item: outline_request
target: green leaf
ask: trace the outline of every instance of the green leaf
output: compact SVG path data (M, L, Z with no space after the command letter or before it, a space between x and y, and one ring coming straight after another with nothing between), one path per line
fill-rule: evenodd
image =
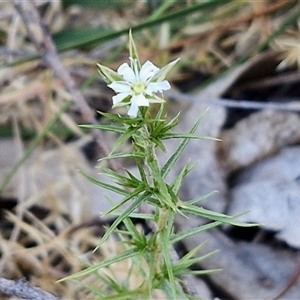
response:
M175 203L177 203L176 199L173 198L167 185L166 187L166 191L163 191L163 189L159 187L159 182L157 182L157 186L158 188L154 193L156 197L159 201L161 206L168 206L173 211L181 214L181 213L180 209L178 209ZM164 184L160 186L163 187L161 186L166 185Z
M58 282L66 281L67 280L74 279L79 277L88 275L94 272L99 270L101 268L107 267L117 262L127 259L136 255L137 255L137 253L136 249L130 249L128 250L116 255L115 256L100 263L94 266L91 266L81 271L58 280Z
M129 177L122 174L120 174L120 173L108 168L102 167L103 174L107 175L107 176L116 180L120 182L117 182L121 185L134 188L140 187L142 188L143 186L146 190L146 187L143 181L140 180L131 174L130 172L126 171L129 176Z
M152 119L146 119L139 117L134 118L117 115L98 111L98 113L107 118L113 121L128 125L130 127L134 127L136 130L143 126L145 124L150 124L158 121L160 120Z
M169 63L165 66L159 70L159 72L153 77L152 81L159 82L164 80L166 76L174 66L180 59L181 58L177 58L177 59Z
M101 187L114 192L121 195L127 195L128 193L128 191L127 190L116 187L116 185L112 185L101 181L94 178L85 173L81 170L79 170L80 175L81 174L87 179L91 182Z
M165 266L167 273L171 291L172 297L172 299L176 299L176 286L175 277L173 271L173 267L170 252L169 231L166 229L159 231L159 237L161 241L162 250Z
M164 145L159 138L157 139L153 137L150 137L150 140L158 147L164 152L168 152L167 151Z
M124 127L115 126L111 125L101 124L82 124L84 125L79 125L79 127L90 129L101 129L99 130L114 132L122 134L126 131L126 128Z
M112 155L115 151L118 148L125 142L129 139L130 139L134 131L135 133L136 129L132 127L129 127L115 142L111 151L109 154L109 156L113 156Z
M98 159L98 161L108 160L112 159L129 158L142 158L145 156L141 153L133 152L123 152L121 153L117 153L110 155L109 156Z
M202 201L208 198L212 195L216 193L219 193L217 192L219 191L215 190L211 192L207 194L206 194L203 196L195 198L191 200L185 201L185 203L192 204L194 204Z
M165 135L167 135L167 132L172 128L178 124L178 122L179 112L173 119L166 124L165 123L165 119L161 120L163 122L156 122L152 124L151 123L150 130L151 138L155 140L159 140L159 141L164 138ZM162 144L161 141L160 143Z
M193 205L191 205L185 202L181 204L179 208L183 211L182 212L187 214L191 214L209 219L211 220L220 221L223 223L231 224L232 225L246 227L251 227L259 225L257 224L251 224L243 223L235 221L240 216L245 214L246 212L242 214L234 216L230 216L220 213L215 212L204 208Z
M171 242L174 243L181 241L185 239L201 232L209 230L218 226L222 224L222 222L220 221L216 221L211 223L199 226L199 227L190 228L186 230L182 231L172 235L170 239Z
M99 73L101 77L105 82L109 84L115 81L122 81L124 80L118 73L107 67L100 64L97 64L97 65L99 68Z
M138 196L129 207L125 209L125 211L120 214L120 215L113 223L108 229L100 241L95 250L97 250L108 238L114 231L117 227L123 220L123 219L127 217L137 208L145 201L150 197L150 195L146 193L143 193ZM118 207L121 205L117 205Z
M167 299L174 299L173 296L172 292L170 288L170 284L166 279L162 284L161 288L165 293L167 297Z
M140 296L144 294L144 291L143 291L139 289L131 291L127 288L127 289L114 295L110 295L103 298L102 297L99 299L93 299L96 300L122 300L135 299L139 299Z
M114 206L108 211L104 214L106 215L108 215L112 212L116 210L130 200L137 196L142 192L144 191L144 187L142 185L141 187L137 187L135 190L130 193L128 192L126 197L125 197L118 203Z
M123 222L127 229L127 233L130 233L131 237L130 244L135 246L139 253L139 255L142 255L143 252L147 246L147 240L144 234L139 232L136 227L133 223L130 218L126 217L128 218L123 219Z
M164 131L166 132L173 128L174 127L178 125L180 113L179 111L176 116L175 114L175 118L174 116L164 127Z
M141 181L145 183L146 184L148 184L147 176L144 169L144 161L141 159L136 159L136 164L140 175Z
M183 138L192 139L202 139L216 141L220 141L222 140L213 137L207 136L201 136L192 134L188 134L174 133L170 132L172 133L167 133L162 136L163 139Z
M176 178L171 185L171 188L174 193L175 194L177 195L181 186L183 178L195 167L196 163L192 165L191 166L187 165L184 167L180 173Z
M137 61L139 70L141 69L141 66L138 55L138 52L136 48L132 34L132 30L130 28L129 33L129 49L130 57L135 60Z
M184 274L189 274L197 276L200 276L212 274L217 272L221 272L223 270L221 269L211 269L207 270L186 270L188 271Z
M201 261L206 259L219 251L216 251L210 252L204 255L198 256L196 256L197 252L203 247L203 244L200 244L200 245L196 247L190 251L176 262L173 267L174 275L179 276L187 274L189 272L188 269L192 266L200 262Z
M163 119L163 117L162 117L164 112L165 106L163 102L159 107L159 109L156 115L155 119L158 120Z
M140 212L136 213L132 212L134 213L129 214L128 217L131 218L146 220L154 220L154 215L152 214L138 213ZM112 212L111 211L110 215L118 216L122 213L117 211L115 212L116 211Z
M122 123L129 124L127 125L137 124L144 121L143 120L142 118L133 118L135 119L128 117L124 117L119 115L97 111L98 113L107 118L111 120L116 121Z
M187 139L186 137L181 143L176 150L171 156L168 160L164 165L161 170L161 174L162 178L166 178L166 177L171 169L177 161L185 148L189 141L188 137ZM193 134L196 130L200 123L204 117L208 110L208 109L201 114L199 119L198 120L194 125L190 131L190 134Z

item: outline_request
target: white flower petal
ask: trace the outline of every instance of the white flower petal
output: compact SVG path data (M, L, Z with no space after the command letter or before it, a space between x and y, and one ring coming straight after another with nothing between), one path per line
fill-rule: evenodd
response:
M137 117L137 116L139 109L138 105L134 102L131 102L131 105L128 111L128 115L131 117Z
M131 95L130 93L120 93L112 97L113 102L113 106L123 106L123 104L122 105L117 105L119 104L127 97ZM127 104L125 103L124 103L125 106Z
M144 82L150 80L159 70L159 68L155 66L152 62L148 61L146 61L142 66L139 75L139 79Z
M151 82L148 84L146 89L145 92L146 93L149 95L150 95L157 92L162 92L162 91L170 89L171 87L168 81L165 80L161 82Z
M155 94L159 92L161 93L166 90L170 89L169 81L163 80L166 74L176 61L169 64L161 70L151 62L147 60L141 67L137 58L130 58L130 64L124 62L118 69L116 75L121 76L107 86L116 91L116 95L112 97L113 103L113 107L120 106L129 106L128 115L135 118L138 115L139 107L144 106L148 107L152 102L160 103L165 101Z
M138 95L134 95L131 100L132 104L133 102L135 103L139 106L149 106L149 100L143 95L145 94L140 94Z
M137 81L136 75L133 70L128 64L129 63L124 63L118 68L117 73L120 75L124 78L124 80L130 83L133 83Z
M112 89L117 93L131 92L131 84L130 86L127 82L119 81L115 81L117 82L113 82L107 86Z

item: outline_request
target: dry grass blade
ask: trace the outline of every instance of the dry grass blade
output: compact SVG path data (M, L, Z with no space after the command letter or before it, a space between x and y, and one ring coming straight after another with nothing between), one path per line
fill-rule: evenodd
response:
M96 123L94 114L87 104L81 93L78 89L73 79L62 63L58 55L54 44L50 35L42 21L36 6L33 1L26 2L14 1L15 7L20 14L25 25L29 36L41 56L49 66L53 69L55 74L60 78L70 93L73 101L80 112L85 123ZM102 135L101 131L92 130L94 137L100 149L102 149L104 156L109 153L105 140ZM112 167L117 170L119 168L113 163Z

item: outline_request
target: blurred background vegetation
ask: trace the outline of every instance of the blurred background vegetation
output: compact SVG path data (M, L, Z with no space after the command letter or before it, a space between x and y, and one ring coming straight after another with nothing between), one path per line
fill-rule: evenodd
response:
M89 232L89 237L76 231L78 244L72 248L71 238L66 233L69 227L89 219L88 215L60 210L60 205L47 206L46 211L42 210L44 196L28 202L27 196L22 196L25 204L21 213L14 209L20 200L19 182L10 183L16 173L36 150L53 149L71 141L81 139L86 133L77 127L77 123L86 123L91 120L85 117L85 110L77 103L60 73L47 61L47 57L58 54L64 70L71 75L75 88L80 90L94 118L98 121L97 110L110 111L113 93L98 76L96 64L100 63L114 69L128 59L127 42L128 31L132 29L141 61L150 60L160 67L179 57L180 61L169 78L175 91L189 93L213 84L215 80L239 65L267 51L274 52L279 65L278 72L287 72L298 68L300 64L300 1L272 0L255 1L249 0L223 0L217 1L185 0L175 1L151 0L145 1L135 0L44 0L36 2L36 8L49 35L54 42L55 48L41 52L34 43L24 24L24 19L15 8L16 1L1 1L0 6L0 143L1 180L0 185L1 229L1 276L13 278L23 275L50 291L55 291L66 298L88 299L88 295L78 293L79 286L68 283L53 283L56 279L81 269L77 256L92 260L88 254L95 245L95 231ZM31 215L33 206L39 206L38 215L42 222ZM97 158L102 154L96 151L90 157ZM13 254L16 249L22 249L22 255ZM8 154L16 155L11 162ZM48 36L36 36L42 41ZM34 226L42 228L35 233ZM52 271L43 273L43 267ZM261 75L265 74L265 70L260 69ZM76 105L67 105L72 100ZM12 144L5 146L10 139ZM25 260L24 254L29 255Z

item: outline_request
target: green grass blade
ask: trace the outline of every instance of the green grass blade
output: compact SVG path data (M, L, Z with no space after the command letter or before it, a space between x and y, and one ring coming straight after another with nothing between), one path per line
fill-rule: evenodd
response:
M181 8L176 11L169 14L164 15L154 19L150 18L144 22L138 24L133 26L127 27L117 31L108 29L100 28L93 28L95 29L86 28L82 30L65 30L53 36L55 42L58 50L62 51L89 45L96 45L101 43L121 36L128 33L131 28L133 32L143 29L152 27L163 23L169 21L176 21L189 15L202 10L207 9L211 9L213 10L216 6L223 5L231 0L223 0L221 1L215 1L205 2L188 6L185 8ZM210 18L210 14L204 14L197 19L198 23L206 21Z

